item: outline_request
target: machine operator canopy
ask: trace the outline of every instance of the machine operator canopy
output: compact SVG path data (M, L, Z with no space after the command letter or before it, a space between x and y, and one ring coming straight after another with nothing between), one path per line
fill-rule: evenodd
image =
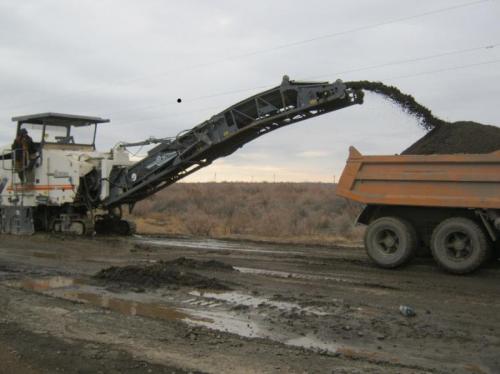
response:
M106 123L111 120L98 117L85 116L68 114L52 113L45 113L21 116L14 117L11 119L17 123L17 133L22 129L26 129L29 133L35 143L38 143L43 146L70 148L77 146L90 146L95 150L95 143L97 124Z

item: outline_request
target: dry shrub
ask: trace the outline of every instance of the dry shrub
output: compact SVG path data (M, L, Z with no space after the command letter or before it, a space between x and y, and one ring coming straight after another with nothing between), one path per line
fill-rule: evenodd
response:
M346 200L335 196L335 185L323 183L178 183L139 203L133 215L148 221L153 220L168 224L175 221L175 229L167 226L163 231L198 236L219 236L228 235L283 238L292 237L339 237L355 239L359 238L360 230L354 227L353 222L355 215Z
M189 218L185 219L185 223L187 230L191 235L196 236L208 237L213 229L214 227L214 223L210 216L203 212L199 212L199 213Z

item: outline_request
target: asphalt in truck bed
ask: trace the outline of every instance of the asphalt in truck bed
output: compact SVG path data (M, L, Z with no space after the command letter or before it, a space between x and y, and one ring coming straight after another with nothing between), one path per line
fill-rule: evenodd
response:
M0 250L0 372L32 373L195 372L228 373L242 372L339 373L500 373L500 266L496 262L468 276L454 276L441 272L430 259L418 258L410 265L398 270L384 270L373 266L360 247L325 247L263 244L196 239L176 239L143 237L81 239L38 235L31 237L1 237ZM157 268L163 260L177 276L162 283L134 283L134 279L100 279L92 276L109 267ZM210 279L226 286L215 289L186 284L184 278L193 274L199 279ZM402 316L399 309L401 305L410 306L417 314L413 317Z

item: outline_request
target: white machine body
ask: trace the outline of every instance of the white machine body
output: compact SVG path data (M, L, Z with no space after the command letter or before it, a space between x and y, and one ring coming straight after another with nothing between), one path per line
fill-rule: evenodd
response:
M24 153L22 157L31 158L21 162L23 170L25 178L21 179L15 160L17 154L10 144L0 148L0 232L16 234L32 233L38 224L57 231L73 231L80 233L93 229L86 219L87 213L93 207L84 207L78 210L78 195L81 191L82 178L92 173L99 180L96 200L103 201L109 196L109 178L112 168L116 166L129 166L134 163L129 159L129 154L123 147L117 146L107 152L99 152L95 150L95 136L97 124L109 121L99 118L46 113L38 115L14 118L18 123L17 132L26 129L34 144L36 151L32 156ZM50 215L45 222L36 222L36 213L38 207L38 214L43 209ZM87 133L86 139L79 140L72 132L82 132L83 128ZM71 221L76 218L80 225L75 226ZM65 221L65 225L60 223Z
M27 207L34 207L41 203L43 204L56 205L70 204L74 202L81 182L80 178L97 169L103 181L99 197L103 200L109 196L109 185L106 181L113 166L131 166L128 153L119 148L115 148L109 152L99 152L82 149L68 150L61 150L54 146L54 149L42 149L38 158L32 170L26 173L32 173L32 183L23 184L15 169L13 159L1 159L0 178L0 191L0 206L14 206L19 199L23 199L23 205ZM0 153L4 155L12 153L11 146L0 148Z

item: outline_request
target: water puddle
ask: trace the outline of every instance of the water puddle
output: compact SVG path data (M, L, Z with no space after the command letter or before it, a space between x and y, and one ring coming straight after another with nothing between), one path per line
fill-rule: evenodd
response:
M292 346L305 348L307 349L327 351L331 353L335 353L339 351L339 345L332 343L326 343L319 340L313 336L304 336L302 337L290 339L284 342L284 344Z
M328 351L334 353L339 351L339 347L329 342L324 342L312 335L304 336L298 336L295 332L284 329L275 330L277 326L270 328L263 318L265 313L258 309L264 307L271 308L267 311L272 313L272 309L294 313L309 313L323 316L329 314L316 308L308 307L302 307L297 303L282 301L276 301L268 298L249 295L235 291L227 292L204 292L194 291L188 292L189 300L177 293L169 295L152 292L139 293L131 292L124 292L117 294L100 287L92 285L84 280L61 276L47 278L27 279L16 281L6 281L2 283L12 287L36 292L46 295L94 306L129 316L138 316L167 321L178 321L193 326L202 326L212 330L229 333L248 338L264 338L285 344L310 350ZM249 310L241 313L233 306L244 306Z
M347 284L355 286L359 286L358 290L363 291L367 291L364 289L373 289L372 292L375 292L380 295L384 295L388 293L388 290L397 290L397 288L380 284L372 284L357 280L323 275L305 274L281 271L270 270L254 268L240 267L235 267L235 269L242 273L261 275L279 278L295 279L329 281Z
M330 280L340 282L347 282L352 283L353 281L337 277L325 276L309 274L304 274L296 273L281 271L270 270L254 268L238 267L234 268L242 273L264 275L281 278L292 278L296 279L317 280Z
M252 253L285 254L290 255L304 254L304 252L283 250L262 249L262 246L252 246L251 244L243 243L236 243L219 240L211 239L196 240L190 239L172 239L168 238L158 239L148 239L138 238L137 240L142 243L180 248L185 248L205 250L226 251Z
M277 301L262 297L258 297L234 291L228 292L207 292L193 291L188 294L194 296L201 297L213 300L216 300L239 306L244 306L256 308L267 306L273 308L284 311L309 314L321 315L322 316L329 314L314 307L302 307L297 303L282 301Z
M213 330L235 334L243 337L254 338L258 337L265 338L269 337L265 329L261 328L258 323L253 321L232 315L230 313L222 311L191 310L190 312L192 317L198 318L187 322L193 325L203 326Z
M40 292L54 289L67 287L79 284L80 281L76 279L62 276L54 276L56 277L33 279L30 278L19 281L10 281L5 283L10 286L15 288L19 288L30 291L35 291Z
M97 287L86 284L82 280L61 276L56 277L33 279L28 278L20 281L8 281L4 283L8 286L25 290L38 292L47 295L88 304L121 313L122 314L132 316L140 316L157 319L168 320L184 320L192 322L209 323L209 319L190 315L188 309L184 310L156 302L152 302L136 300L132 299L137 296L135 293L125 294L124 297L118 297L114 294Z
M136 301L128 299L114 297L106 294L102 295L90 292L66 292L63 297L73 301L77 301L107 309L129 316L139 316L157 319L168 320L191 320L201 322L211 322L205 318L194 318L186 311L157 303L151 303Z

